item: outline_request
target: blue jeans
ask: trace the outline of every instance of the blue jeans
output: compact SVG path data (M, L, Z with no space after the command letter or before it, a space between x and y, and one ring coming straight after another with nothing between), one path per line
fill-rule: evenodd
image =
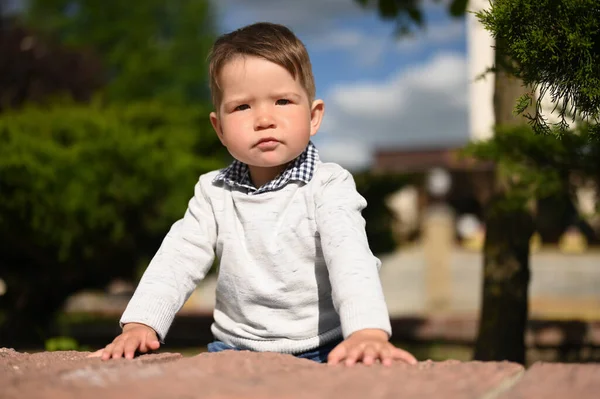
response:
M320 363L326 363L329 354L342 340L337 340L332 343L322 346L312 350L296 354L294 354L295 357L300 358L311 360ZM238 351L242 349L228 345L220 341L215 341L208 344L208 352L214 353L215 352L219 352L227 350L234 350Z

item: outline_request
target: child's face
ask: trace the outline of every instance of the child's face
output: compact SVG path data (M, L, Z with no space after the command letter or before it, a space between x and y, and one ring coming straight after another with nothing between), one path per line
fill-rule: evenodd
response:
M211 122L220 139L234 158L249 165L252 174L252 168L272 168L275 176L289 162L301 154L307 145L309 140L318 130L324 110L323 101L317 100L310 104L307 94L298 79L294 79L286 69L274 63L258 57L237 57L224 65L219 76L219 81L222 92L222 101L217 111L210 114Z

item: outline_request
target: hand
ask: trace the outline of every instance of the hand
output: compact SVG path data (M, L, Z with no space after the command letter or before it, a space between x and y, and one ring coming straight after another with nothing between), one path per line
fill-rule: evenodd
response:
M113 342L104 348L93 353L88 357L101 357L102 360L108 360L111 358L120 358L123 356L127 359L132 359L137 351L143 353L153 350L157 350L160 346L156 332L150 327L146 325L138 323L128 323L123 328L123 332L113 340Z
M409 353L401 349L394 347L388 340L388 336L385 331L377 329L365 329L354 332L341 343L332 350L328 357L328 364L335 365L345 360L345 366L353 366L357 361L361 361L366 365L372 365L379 359L384 366L390 366L394 360L400 360L412 365L416 364L417 360Z

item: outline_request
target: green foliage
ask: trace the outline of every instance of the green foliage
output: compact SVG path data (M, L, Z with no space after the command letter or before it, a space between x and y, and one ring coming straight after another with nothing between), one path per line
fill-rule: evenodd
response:
M158 103L139 103L126 106L110 107L72 105L47 109L31 108L0 114L0 270L9 290L0 299L0 309L6 316L5 333L43 331L45 324L67 296L82 288L103 287L114 278L134 278L138 264L153 255L171 224L182 216L199 175L225 165L224 151L206 120L207 109L178 107L170 108Z
M394 215L387 206L385 201L387 196L399 190L410 181L411 177L405 175L385 174L375 174L367 172L354 175L355 180L359 193L367 200L368 206L363 212L363 216L366 221L366 232L371 250L376 254L391 252L395 249L397 245L394 239L392 227L394 220Z
M516 107L516 112L523 113L528 106L533 103L535 90L539 88L540 94L536 101L536 115L526 115L531 121L535 132L563 134L568 126L567 117L578 117L592 124L589 131L600 135L600 85L600 8L597 0L495 0L490 3L490 8L476 14L479 19L501 45L496 49L515 61L513 73L534 89L532 93L522 97ZM542 101L548 95L555 104L562 120L553 129L544 116L541 107Z
M0 314L5 315L0 331L0 340L7 343L23 340L38 342L44 339L49 322L68 296L81 289L103 288L114 278L134 279L139 265L154 254L172 223L182 217L199 175L224 166L229 158L207 120L208 107L167 106L158 102L142 102L116 106L59 105L43 109L38 106L0 113L0 269L7 286L7 293L0 297Z
M499 180L505 184L506 195L500 206L502 211L508 212L522 210L528 201L550 197L569 191L572 177L577 176L581 178L597 179L600 174L600 141L596 140L590 131L588 125L583 124L575 130L561 137L555 134L545 135L534 134L532 128L526 125L507 127L497 127L494 137L488 141L471 143L463 151L463 155L486 161L492 161L496 164Z
M181 216L198 175L223 165L217 155L220 145L206 120L207 109L166 108L158 103L141 103L125 106L104 108L75 106L46 109L30 108L20 112L4 113L0 118L0 234L12 236L16 226L23 230L23 239L56 249L56 261L63 262L69 260L74 251L81 251L82 258L88 259L98 254L96 235L101 235L103 242L118 243L124 240L135 240L131 232L145 231L150 234L163 234L168 225Z
M460 17L464 16L467 10L468 0L454 0L450 2L449 7L448 9L451 16L456 17Z
M80 346L76 339L71 337L63 336L59 336L50 338L45 341L45 350L50 352L55 351L82 351L87 349Z
M103 60L107 71L106 79L109 84L106 95L109 100L127 101L144 99L159 99L170 102L196 102L208 98L206 56L214 38L214 28L208 0L148 0L129 3L118 0L106 0L101 2L93 0L30 0L27 21L30 26L56 37L63 44L77 48L91 48L99 54Z

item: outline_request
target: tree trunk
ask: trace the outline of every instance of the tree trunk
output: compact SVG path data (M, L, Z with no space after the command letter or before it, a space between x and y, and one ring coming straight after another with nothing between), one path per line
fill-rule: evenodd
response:
M484 250L483 291L478 334L475 346L474 360L495 361L507 360L524 364L526 359L525 340L525 333L528 317L529 255L529 242L534 230L532 214L525 203L519 208L506 209L503 205L509 192L509 188L506 176L499 175L497 170L495 180L495 194L486 208L486 232ZM503 66L508 65L508 60L501 58L501 46L497 46L494 102L495 124L502 125L526 123L522 116L515 116L513 112L518 97L528 91L520 80L511 75Z
M488 207L486 217L486 232L484 252L483 297L478 335L474 355L475 360L496 361L507 360L525 364L525 342L524 338L528 315L528 287L530 275L529 262L529 242L533 232L533 219L531 213L525 209L508 212L500 209L506 197L500 195L492 200Z

